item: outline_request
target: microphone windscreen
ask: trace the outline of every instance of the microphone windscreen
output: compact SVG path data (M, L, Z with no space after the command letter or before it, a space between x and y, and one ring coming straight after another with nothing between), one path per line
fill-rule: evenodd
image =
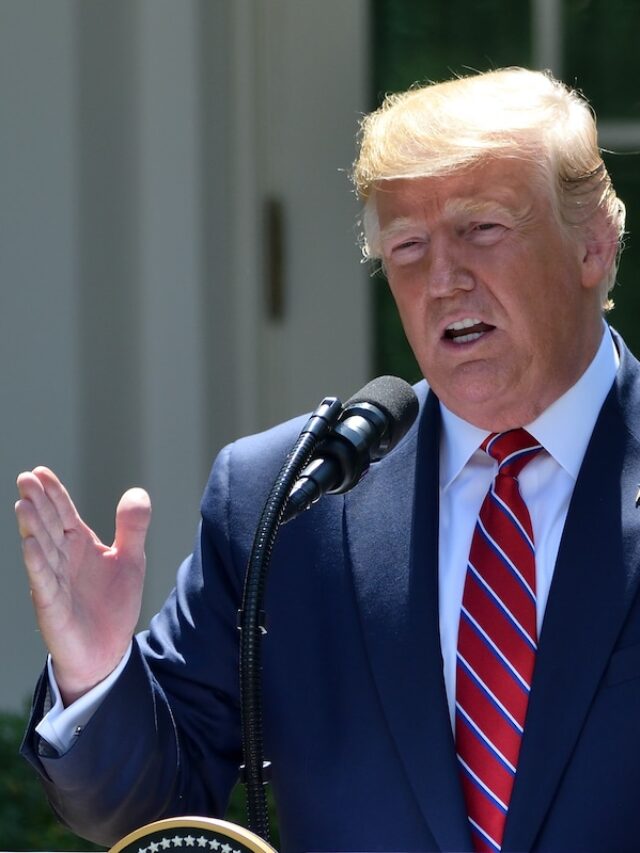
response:
M406 381L394 376L382 376L374 379L368 383L346 402L344 408L345 416L348 412L350 407L365 403L378 407L389 417L388 450L392 450L407 432L417 417L419 407L417 398L412 388Z

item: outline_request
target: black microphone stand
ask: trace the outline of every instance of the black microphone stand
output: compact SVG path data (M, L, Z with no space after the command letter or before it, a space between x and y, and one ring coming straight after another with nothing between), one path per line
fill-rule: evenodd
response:
M238 615L238 624L240 631L240 699L244 764L241 768L241 777L246 789L248 824L250 830L269 842L269 824L265 788L268 781L269 762L264 761L261 682L261 636L266 633L263 606L265 582L273 547L290 493L300 474L309 461L317 445L336 424L342 411L342 405L337 398L325 398L311 416L286 459L277 477L265 504L255 535L246 574L242 605Z

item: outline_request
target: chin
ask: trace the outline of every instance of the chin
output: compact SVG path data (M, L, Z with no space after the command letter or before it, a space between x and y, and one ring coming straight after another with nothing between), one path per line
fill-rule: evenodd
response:
M435 388L433 390L444 405L457 416L482 429L486 429L492 432L500 432L520 427L534 419L535 415L531 416L530 406L523 407L521 400L515 401L500 400L500 396L496 394L495 386L487 387L482 388L476 387L463 395L454 395L446 392L439 394Z
M454 378L445 383L430 383L430 386L445 405L453 411L461 408L465 409L469 407L494 408L499 408L501 395L498 385L495 380L491 381L484 377L470 382L467 377L463 383Z

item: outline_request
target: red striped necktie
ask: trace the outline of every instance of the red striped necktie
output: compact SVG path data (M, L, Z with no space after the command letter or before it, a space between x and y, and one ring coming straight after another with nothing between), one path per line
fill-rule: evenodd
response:
M530 516L519 490L517 478L522 469L543 448L524 429L489 435L480 447L498 462L498 472L481 507L472 540L461 609L457 650L455 737L462 782L475 849L479 851L500 851L516 771L537 647L534 544Z

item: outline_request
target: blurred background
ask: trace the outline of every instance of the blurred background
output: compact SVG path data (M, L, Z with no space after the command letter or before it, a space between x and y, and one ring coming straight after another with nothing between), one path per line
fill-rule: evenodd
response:
M0 446L0 535L6 553L0 611L0 710L20 716L45 656L32 615L13 514L17 472L44 463L62 475L86 520L110 543L115 505L124 488L141 484L151 492L154 511L143 622L160 606L196 532L199 499L214 455L227 441L307 410L329 393L345 398L376 374L390 371L414 380L418 375L382 280L359 261L357 207L348 179L358 122L387 93L429 79L514 64L547 69L585 92L597 110L608 168L628 209L628 234L611 321L640 353L640 243L640 87L635 63L640 25L639 0L11 0L0 0L0 380L3 422ZM0 820L13 795L0 789Z

